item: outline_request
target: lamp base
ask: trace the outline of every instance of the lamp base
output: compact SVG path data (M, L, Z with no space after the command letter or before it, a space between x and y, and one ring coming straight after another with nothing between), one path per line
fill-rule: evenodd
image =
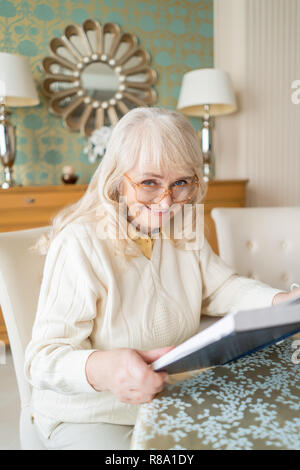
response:
M16 145L16 138L15 127L10 121L8 117L10 113L3 102L3 100L0 96L0 137L1 135L0 144L0 160L4 168L4 181L1 185L2 189L7 189L16 186L16 183L12 175L13 173L13 166L15 161Z
M5 167L4 170L4 181L1 186L2 189L8 189L16 186L17 185L13 177L13 169L9 167Z
M207 182L215 178L215 161L213 149L213 122L211 117L209 113L210 107L209 105L204 105L205 114L204 115L203 124L201 132L201 148L203 159L203 173L204 181Z
M208 153L210 154L203 154L203 178L205 182L207 182L215 179L215 160L213 152Z

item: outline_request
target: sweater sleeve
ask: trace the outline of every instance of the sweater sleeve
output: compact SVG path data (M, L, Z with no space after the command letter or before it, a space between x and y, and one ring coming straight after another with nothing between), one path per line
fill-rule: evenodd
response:
M96 285L97 281L90 262L89 256L83 246L89 246L86 238L77 237L68 226L54 238L50 246L45 261L42 281L35 320L32 333L32 338L25 351L25 376L34 388L51 390L62 394L91 393L97 393L87 381L85 373L85 364L88 357L93 351L89 337L93 328L93 321L96 315L97 300Z
M271 306L274 296L278 293L283 291L272 287L260 281L239 275L233 268L228 265L217 255L214 252L204 237L204 243L200 253L200 267L202 275L202 315L221 316L235 311L259 308Z

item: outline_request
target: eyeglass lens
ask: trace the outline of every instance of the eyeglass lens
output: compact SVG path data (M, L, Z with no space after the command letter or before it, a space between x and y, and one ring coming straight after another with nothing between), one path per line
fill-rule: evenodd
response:
M166 192L164 188L158 187L149 186L149 187L144 186L142 187L136 187L136 194L137 200L147 203L152 202L159 202L165 192ZM194 193L196 186L195 184L188 184L184 185L176 185L171 188L171 196L173 201L176 202L184 201L190 198L193 193Z

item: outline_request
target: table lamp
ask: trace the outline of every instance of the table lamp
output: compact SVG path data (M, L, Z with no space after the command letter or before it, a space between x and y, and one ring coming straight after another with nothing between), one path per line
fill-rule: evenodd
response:
M16 184L13 177L13 166L15 161L16 145L16 139L15 126L12 125L8 117L10 113L6 106L15 107L35 106L40 103L29 65L24 57L4 52L0 52L0 158L4 168L4 181L1 187L5 189L15 186Z
M215 175L215 158L213 150L212 125L212 116L224 115L234 112L237 108L236 102L230 78L228 73L222 70L214 68L205 68L187 72L183 77L177 108L184 114L188 116L199 116L203 117L203 126L201 132L201 148L203 156L203 170L204 180L207 181L214 179Z

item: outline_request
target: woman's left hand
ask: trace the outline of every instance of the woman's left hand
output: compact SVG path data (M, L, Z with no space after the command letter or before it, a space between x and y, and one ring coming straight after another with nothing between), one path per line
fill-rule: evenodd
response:
M291 299L295 297L300 297L300 287L294 289L290 292L281 292L275 295L273 299L272 305L276 305Z

